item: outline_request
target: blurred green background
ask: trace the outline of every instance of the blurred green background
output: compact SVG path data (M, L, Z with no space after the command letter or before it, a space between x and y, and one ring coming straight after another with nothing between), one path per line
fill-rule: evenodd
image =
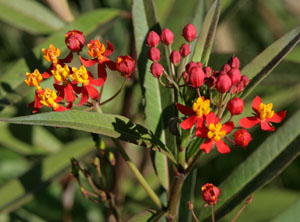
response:
M6 189L10 192L19 192L17 182L20 181L28 185L40 182L38 178L46 171L45 181L31 193L21 194L19 200L3 207L0 216L0 221L29 221L33 222L52 221L105 221L105 208L101 205L97 206L84 198L80 193L79 188L75 181L70 179L69 158L75 156L87 164L91 162L94 151L92 139L88 133L67 129L34 126L12 125L0 123L0 189ZM31 109L26 106L34 99L33 91L26 88L24 93L7 97L6 93L13 94L13 87L2 80L20 63L20 58L31 72L37 67L44 72L47 66L40 58L32 59L33 48L41 49L40 45L49 37L68 25L70 29L77 19L98 9L108 8L119 9L118 15L97 27L98 21L87 17L87 21L95 26L89 29L87 39L96 38L111 41L115 47L113 59L120 55L129 54L135 57L132 24L130 18L131 0L68 0L70 11L62 5L65 1L19 0L0 0L0 82L2 90L0 96L0 117L9 117L31 114ZM234 54L240 58L242 67L268 46L300 23L300 2L296 0L223 0L220 20L209 65L218 70ZM270 221L295 204L300 196L300 160L298 156L283 172L264 188L255 193L253 201L246 209L238 221L248 222L257 222ZM275 111L287 110L288 117L300 108L300 45L298 45L248 97L245 110L251 110L251 101L257 95L261 96L266 103L273 102ZM228 176L233 169L258 147L269 134L256 128L251 131L254 139L246 149L234 148L230 154L224 156L214 152L199 163L197 181L195 185L195 200L196 212L199 212L201 206L196 202L201 199L200 187L208 181L219 184ZM148 207L152 206L146 196L124 164L121 170L115 172L111 166L108 170L112 178L111 184L121 194L118 198L124 220ZM183 41L181 31L184 25L193 21L194 11L201 0L156 0L157 13L162 27L167 27L174 32L175 38L174 47L179 47ZM126 90L111 103L103 106L104 112L124 115L142 124L143 118L141 91L136 77L127 84ZM159 190L159 183L155 175L148 153L128 143L128 152L154 187ZM109 74L104 93L105 98L117 91L121 81L115 73ZM11 78L21 83L25 77L25 71ZM231 221L235 213L231 213L221 221ZM58 158L62 158L62 164L53 170ZM60 43L64 49L64 32L62 32ZM64 13L60 14L58 8L64 8ZM109 150L113 144L106 143ZM83 19L81 25L85 25Z

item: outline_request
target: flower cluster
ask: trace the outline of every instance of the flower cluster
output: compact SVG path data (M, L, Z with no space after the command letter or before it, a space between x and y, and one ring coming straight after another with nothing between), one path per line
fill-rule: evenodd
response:
M258 96L254 99L252 107L255 113L253 117L246 117L239 120L240 126L236 126L231 120L233 116L242 114L244 106L244 101L239 97L249 83L249 78L245 75L241 74L239 58L235 57L230 58L223 66L220 70L216 70L211 67L204 64L200 61L189 61L191 50L191 44L197 37L197 32L195 28L192 24L188 24L183 28L182 35L186 41L181 46L179 50L172 50L172 44L174 39L174 35L170 30L166 28L162 30L160 35L153 31L149 32L147 39L147 45L149 46L148 57L153 62L151 66L151 72L154 77L159 79L159 81L164 87L174 88L178 93L185 104L176 103L177 108L181 113L187 117L183 119L180 125L183 130L191 130L191 136L202 137L204 142L200 145L200 149L208 154L215 145L220 153L225 154L231 151L228 144L239 146L244 148L248 145L252 138L250 134L245 128L249 128L259 123L262 130L272 131L276 129L271 124L272 122L279 123L285 118L285 111L277 113L274 112L272 103L265 105ZM157 48L160 41L169 52L169 62L170 68L168 69L159 63L160 59L160 50ZM194 95L190 101L186 97L187 88L194 89ZM230 113L230 118L225 121L223 117L226 110ZM230 134L235 131L232 140Z
M60 59L60 49L51 44L48 49L42 49L43 56L46 61L51 63L50 67L42 74L36 68L33 73L26 73L25 83L29 86L33 86L36 88L35 93L35 101L29 105L34 106L33 113L37 112L43 105L46 106L51 107L53 111L64 111L72 108L75 100L78 96L80 99L79 106L88 104L89 97L99 103L100 94L96 87L100 87L103 86L107 78L107 68L111 70L116 70L127 79L132 75L135 67L135 61L128 55L118 57L116 62L113 61L108 57L115 51L113 46L108 40L106 45L98 40L92 40L87 44L88 54L91 58L83 58L80 54L85 45L85 38L83 33L77 30L73 30L68 32L65 36L65 42L67 47L70 51L66 58ZM48 88L44 89L40 85L42 81L53 76L54 78L54 82L53 86L56 91L52 90ZM68 66L73 61L73 54L78 54L81 64L80 68ZM86 68L97 64L97 78ZM66 102L62 103L64 99ZM62 104L68 104L65 106Z

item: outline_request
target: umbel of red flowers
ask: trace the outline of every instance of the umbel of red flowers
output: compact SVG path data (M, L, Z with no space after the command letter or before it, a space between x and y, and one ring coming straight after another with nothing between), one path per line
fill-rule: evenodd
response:
M42 49L45 61L51 62L50 66L46 71L41 74L38 69L35 69L33 73L26 73L25 83L29 86L33 86L36 88L35 93L35 98L34 102L28 105L33 106L33 113L37 112L43 105L52 108L53 111L63 111L71 109L77 97L80 98L78 106L88 105L89 99L96 101L101 105L100 100L100 94L97 88L103 86L107 78L107 68L113 71L117 70L125 79L129 79L135 68L135 61L128 55L118 57L116 62L113 61L108 57L115 51L113 46L108 40L106 45L97 40L92 40L87 44L88 50L89 48L88 55L92 58L85 58L80 55L80 53L85 46L85 38L83 33L77 30L73 30L68 32L65 36L65 42L68 49L70 50L66 58L60 59L60 49L51 44L48 49ZM43 80L54 76L54 82L53 86L55 90L52 90L48 88L44 89L40 85ZM82 65L79 67L71 67L67 64L72 63L74 54L77 54ZM97 64L97 78L86 68ZM63 102L64 99L66 103Z

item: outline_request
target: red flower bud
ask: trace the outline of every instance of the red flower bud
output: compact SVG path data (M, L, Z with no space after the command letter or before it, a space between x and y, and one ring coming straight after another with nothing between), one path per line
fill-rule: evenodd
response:
M188 44L185 43L181 45L180 49L180 53L182 57L185 57L189 55L190 53L190 48Z
M173 52L171 53L169 58L172 63L176 66L180 64L181 58L181 57L180 53L176 50L173 50L175 51L171 51Z
M208 205L214 205L219 201L218 198L221 192L219 188L210 183L206 183L201 189L202 193L202 197L203 199L207 204Z
M152 47L151 47L148 52L148 58L154 62L158 62L160 59L160 50L158 48Z
M198 67L203 68L203 64L200 62L198 62L196 63Z
M236 85L240 82L241 78L241 73L239 69L235 68L231 69L228 73L229 78L230 77L232 81L232 85Z
M188 24L183 28L182 35L185 39L186 41L191 42L194 40L197 34L196 28L195 28L193 24Z
M237 86L236 91L236 93L240 93L243 92L243 91L245 87L243 82L242 81L235 86Z
M153 64L152 62L151 68L151 72L155 78L159 78L163 73L164 70L162 65L156 62L154 62Z
M194 62L189 62L191 63L188 63L185 67L186 72L190 73L192 68L197 66L198 65Z
M244 75L241 77L241 81L243 82L244 86L247 86L249 84L249 80L248 76Z
M243 112L244 102L243 100L237 97L234 97L232 100L231 99L227 105L227 109L230 111L231 115L238 115L242 113Z
M217 79L216 87L219 92L224 93L226 92L231 88L232 84L230 77L226 74L220 74Z
M211 77L213 73L213 71L211 67L207 66L204 68L205 76L206 78Z
M241 129L241 130L236 131L234 135L234 139L235 145L240 146L244 148L247 146L252 139L251 134L246 130L245 129Z
M240 62L238 58L236 57L231 58L227 63L232 67L230 68L234 68L239 69L240 65Z
M83 34L84 33L77 30L72 30L74 31L69 31L65 36L65 43L68 48L73 52L77 52L81 51L83 47L85 42L85 38Z
M194 88L198 88L202 86L204 82L205 75L203 70L199 67L197 66L191 69L190 76L190 82L192 87Z
M184 83L188 83L189 81L189 75L186 71L182 73L182 77L184 81Z
M134 70L135 66L135 62L130 56L126 55L127 56L120 56L117 58L116 69L122 74L128 78L130 77Z
M228 73L230 71L231 67L227 64L226 64L222 67L222 71L226 73Z
M159 43L160 39L159 35L154 31L153 31L149 32L149 33L147 37L147 45L150 47L157 47Z
M172 44L174 39L174 35L173 34L168 28L164 28L161 33L160 37L163 44L168 45Z

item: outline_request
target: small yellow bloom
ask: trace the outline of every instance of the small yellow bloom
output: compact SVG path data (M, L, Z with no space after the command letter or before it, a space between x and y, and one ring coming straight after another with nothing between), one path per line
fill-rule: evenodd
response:
M24 80L27 85L30 86L35 86L37 90L40 89L41 89L40 84L43 80L43 78L41 74L38 69L35 69L33 73L31 73L27 72L26 75L27 79Z
M87 46L89 49L88 54L92 57L97 57L99 61L101 61L103 57L103 53L104 54L106 49L104 44L102 44L99 40L93 41L95 40L91 40L89 44Z
M42 51L44 55L45 56L43 56L46 61L50 62L52 61L55 66L58 62L58 58L60 55L60 49L55 47L54 45L50 44L48 49L44 49L43 47Z
M222 129L222 125L221 123L217 123L216 125L212 123L211 122L208 128L210 130L208 131L207 136L209 139L213 139L212 138L216 141L220 141L220 139L226 135L226 131L224 130L220 130Z
M274 104L270 103L266 105L262 103L260 103L258 110L260 117L260 118L262 121L266 119L267 118L271 118L273 117L275 112L274 111L273 109L272 111L273 105Z
M57 95L54 90L50 90L49 88L46 88L45 92L43 94L39 94L40 102L45 106L50 106L54 108L52 109L57 109L59 105L54 101L57 99Z
M71 79L77 81L75 82L82 83L84 85L88 85L89 83L87 69L86 70L85 66L81 65L80 69L75 68L77 67L72 67L72 70L74 72L70 75Z
M196 115L199 117L202 117L204 115L208 115L210 111L210 101L209 99L205 100L202 99L202 97L198 97L198 99L193 103L193 107L192 108L195 113L196 111Z
M69 67L66 63L64 67L62 67L59 63L56 67L56 70L51 70L52 73L56 80L60 82L66 82L68 81L68 77L70 73Z

